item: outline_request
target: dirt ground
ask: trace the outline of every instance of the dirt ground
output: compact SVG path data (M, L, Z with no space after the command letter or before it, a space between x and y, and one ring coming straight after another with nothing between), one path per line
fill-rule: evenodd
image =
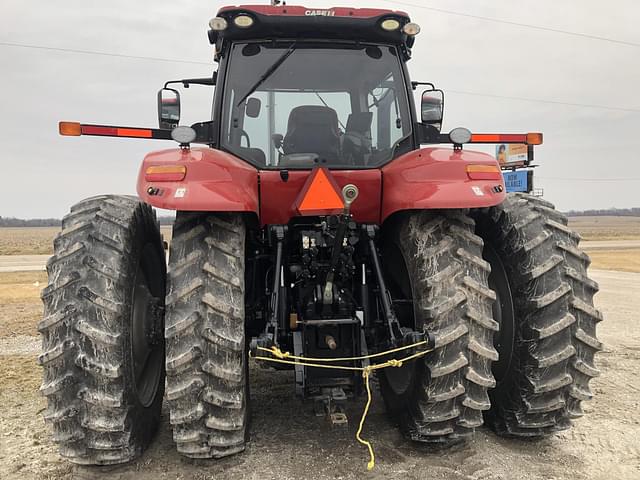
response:
M53 241L60 228L56 227L0 227L0 255L22 255L53 254ZM169 242L171 235L171 226L162 226L161 228L164 239Z
M578 216L569 218L570 227L574 229L580 233L584 240L619 240L640 238L640 217L610 216Z
M40 254L45 254L52 253L53 239L60 229L57 227L31 227L25 228L15 227L2 227L0 230L0 255Z
M586 405L587 416L576 421L573 429L542 441L526 442L499 438L483 427L467 446L440 452L428 451L403 439L385 413L377 390L363 436L373 441L378 465L373 472L366 472L367 452L353 437L363 402L354 403L349 410L349 429L331 429L323 418L314 417L312 405L294 397L292 374L252 368L251 379L253 419L251 440L245 453L220 461L193 461L182 458L175 452L166 413L157 437L149 451L138 461L126 466L103 468L75 467L60 459L41 417L46 402L38 393L41 371L34 361L40 347L35 330L40 308L35 282L43 280L39 272L0 275L0 380L0 477L10 479L96 479L100 478L152 480L163 479L350 479L371 478L496 480L501 479L603 479L631 480L640 478L640 383L637 373L640 368L640 325L637 321L637 300L640 296L640 273L596 271L592 275L602 286L596 302L606 316L598 331L606 347L597 359L603 375L594 381L595 400ZM23 305L24 312L3 309L8 305ZM2 289L8 285L22 285L16 289Z
M166 412L155 442L140 460L126 466L103 468L76 467L60 459L42 419L45 403L38 391L42 373L34 360L41 349L36 327L42 311L38 293L47 280L44 272L0 273L0 479L134 479L147 480L170 479L350 479L371 478L496 480L501 479L605 479L628 480L640 478L640 353L640 325L637 321L640 293L640 274L620 271L593 270L592 274L602 288L595 300L606 319L599 327L599 336L606 345L597 362L603 374L592 383L596 398L585 405L587 416L576 421L573 429L542 441L528 442L499 438L483 427L467 446L439 452L430 451L404 440L385 413L381 397L374 387L374 400L363 435L373 442L377 463L374 472L366 472L367 450L355 441L354 435L363 405L363 399L349 408L349 428L332 430L325 420L314 416L312 405L295 398L292 374L251 367L251 381L253 418L251 440L245 453L220 461L193 461L182 458L175 451ZM595 266L621 270L640 263L640 253L637 249L592 251ZM625 222L626 234L615 238L639 238ZM607 239L602 228L598 236L591 239ZM37 245L37 240L28 240L29 245ZM0 249L4 232L0 228Z

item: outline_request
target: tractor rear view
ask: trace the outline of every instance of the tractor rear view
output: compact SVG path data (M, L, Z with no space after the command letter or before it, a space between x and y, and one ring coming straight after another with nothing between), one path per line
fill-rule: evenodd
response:
M164 397L177 450L190 458L219 458L244 450L249 424L249 361L252 356L263 366L290 370L295 393L311 401L334 423L348 422L342 406L370 391L369 375L376 374L387 410L410 440L444 446L466 440L484 423L501 435L539 438L570 427L571 420L582 415L581 401L591 399L589 380L598 374L593 357L601 347L594 330L602 315L592 305L598 285L587 277L588 258L578 247L579 237L550 203L527 193L506 193L500 165L493 157L465 148L474 143L526 144L528 166L542 134L473 134L463 127L442 134L443 93L432 85L410 80L407 65L419 27L404 12L353 8L316 9L267 5L222 8L209 24L218 69L211 77L168 82L158 95L160 129L60 123L61 134L174 139L180 146L146 155L137 182L138 197L102 195L79 202L64 219L48 268L49 284L42 293L46 313L39 326L43 339L44 394L48 399L47 419L63 456L76 463L104 465L130 461L143 453L158 426ZM170 84L215 86L212 120L179 127L180 95ZM164 246L152 206L177 211L166 269ZM425 84L418 118L412 92Z

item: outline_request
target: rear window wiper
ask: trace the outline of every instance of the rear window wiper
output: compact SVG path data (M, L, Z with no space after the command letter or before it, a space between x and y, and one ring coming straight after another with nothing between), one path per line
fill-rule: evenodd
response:
M262 74L258 80L238 102L236 106L239 106L253 93L277 70L288 57L292 54L296 47L295 42Z

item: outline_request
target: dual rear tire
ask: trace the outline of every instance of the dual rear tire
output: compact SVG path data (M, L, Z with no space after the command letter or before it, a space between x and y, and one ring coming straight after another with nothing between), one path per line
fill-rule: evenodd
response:
M436 337L435 351L410 365L382 371L380 375L381 390L387 406L409 439L448 446L468 437L483 421L501 436L539 438L570 427L570 420L583 414L579 402L592 398L588 382L598 374L593 358L601 346L596 336L596 324L603 318L593 305L593 296L599 288L587 275L588 256L578 248L579 236L567 228L567 219L548 202L526 194L511 194L498 206L469 213L452 211L407 213L384 227L383 253L392 296L398 306L402 325L417 329L429 329Z
M168 279L161 235L152 208L133 197L101 196L79 202L64 219L62 230L55 240L53 257L48 262L49 285L43 290L44 316L38 327L42 335L43 352L38 359L44 370L41 390L49 402L44 418L51 425L62 456L77 464L98 465L125 463L138 457L147 448L159 424L165 386L174 439L180 452L191 458L217 458L243 451L247 433L248 417L247 351L244 334L244 223L240 216L179 214L175 222Z
M131 461L147 447L158 425L165 384L173 435L179 452L191 458L219 458L245 450L249 417L248 364L244 320L245 225L240 215L177 213L167 278L162 239L151 208L132 197L103 196L87 199L72 208L55 243L55 252L47 267L50 282L42 293L46 313L38 328L42 334L44 379L41 390L48 400L46 416L62 455L75 463L104 465ZM581 402L590 398L589 381L598 374L593 358L601 346L594 329L603 316L592 306L598 287L585 273L590 259L578 248L579 236L567 229L567 219L546 202L529 195L509 195L502 205L479 211L414 212L397 217L384 227L381 247L388 285L403 327L430 330L436 338L435 350L420 360L380 372L380 386L386 404L409 439L445 446L467 439L484 421L499 434L522 437L541 437L569 427L570 419L582 415Z

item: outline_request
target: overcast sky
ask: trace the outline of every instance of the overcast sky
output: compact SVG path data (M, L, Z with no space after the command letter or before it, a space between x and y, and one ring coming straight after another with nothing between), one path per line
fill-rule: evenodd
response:
M596 1L592 0L517 2L505 0L443 0L371 1L347 2L352 6L404 9L422 27L409 66L413 80L432 81L447 92L444 130L463 125L476 132L544 132L545 144L537 149L536 184L561 210L640 206L640 159L638 144L640 121L640 3L633 0ZM206 33L208 21L224 3L198 0L111 0L107 2L31 0L0 0L0 42L75 49L211 63L207 65L111 57L0 45L0 87L2 98L0 110L0 216L36 217L61 216L78 200L98 193L134 193L137 171L145 152L172 146L171 142L87 137L75 138L57 136L58 120L156 127L156 91L166 79L209 76L214 66ZM210 119L212 94L208 87L195 86L183 93L183 124ZM627 45L466 17L417 7L422 6L605 37L637 44ZM604 109L481 96L470 93L615 107ZM308 7L325 8L341 4L317 0L306 2Z

